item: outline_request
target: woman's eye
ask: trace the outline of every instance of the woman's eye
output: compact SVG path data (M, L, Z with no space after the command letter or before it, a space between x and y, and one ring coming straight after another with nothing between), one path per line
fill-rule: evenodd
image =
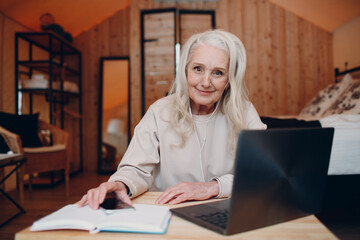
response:
M201 68L197 66L193 68L195 69L194 70L198 72L202 71L201 70Z
M215 71L214 74L216 76L222 76L223 74L223 72L219 71Z

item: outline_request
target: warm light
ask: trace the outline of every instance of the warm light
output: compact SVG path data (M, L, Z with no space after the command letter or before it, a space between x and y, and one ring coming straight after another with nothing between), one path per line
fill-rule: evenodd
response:
M124 130L124 124L122 120L113 118L112 120L111 118L107 127L107 132L110 133L116 133L123 132Z
M103 75L103 111L109 110L119 106L123 104L127 104L128 100L128 61L120 60L110 60L108 61L104 61L103 70L104 74Z

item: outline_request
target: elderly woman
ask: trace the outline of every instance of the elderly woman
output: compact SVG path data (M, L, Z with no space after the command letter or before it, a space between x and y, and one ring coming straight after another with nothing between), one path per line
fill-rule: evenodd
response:
M244 78L246 63L246 54L242 42L233 34L220 30L211 30L192 36L183 47L177 75L169 95L153 103L135 129L134 134L126 153L116 171L108 181L95 188L88 191L80 201L79 205L89 204L93 209L97 209L104 200L107 193L115 192L117 197L127 203L131 203L131 199L147 191L163 191L162 195L155 202L159 204L175 204L189 200L203 200L215 197L219 198L228 197L231 193L236 144L238 132L243 129L265 129L266 125L262 123L254 107L248 100L244 83Z

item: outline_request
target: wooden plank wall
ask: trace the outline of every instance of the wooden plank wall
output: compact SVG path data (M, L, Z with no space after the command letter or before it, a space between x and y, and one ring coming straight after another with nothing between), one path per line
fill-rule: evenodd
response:
M332 34L328 32L265 0L241 0L237 1L223 0L216 2L199 1L190 3L167 3L150 0L133 0L131 4L130 22L131 28L130 42L132 71L131 75L133 87L132 91L136 92L133 96L138 96L140 92L141 75L139 71L140 67L140 11L146 9L151 9L175 7L179 9L214 9L216 13L216 27L232 32L242 40L247 50L248 59L246 79L250 98L261 115L279 115L298 114L307 101L321 88L334 81L332 55ZM135 103L132 102L136 116L133 115L133 121L137 122L141 117L136 109L140 109L140 102L137 98Z
M29 30L6 16L0 12L0 111L4 112L13 113L15 112L15 80L14 73L15 75L14 64L15 60L14 56L15 48L14 42L15 36L15 31L27 31ZM5 183L5 190L8 191L16 189L16 175L12 175ZM14 167L6 167L4 173L5 174L9 173Z
M144 102L146 111L150 105L158 99L167 95L174 79L175 65L174 58L175 60L175 21L174 23L175 15L175 11L170 12L164 12L152 14L146 14L144 17L144 39L147 40L152 39L156 41L148 41L144 43L144 57L145 97Z
M3 37L4 39L3 30L4 16L1 12L0 15L0 73L1 71L0 78L0 111L4 110L3 109L3 88L4 90L3 83L4 85L3 80Z
M119 56L130 56L129 41L129 35L130 31L129 24L129 7L117 13L113 16L109 18L76 37L74 40L74 46L82 52L82 89L83 133L83 164L84 170L97 171L98 151L98 117L99 111L98 107L99 95L99 82L100 78L99 74L100 68L100 57Z
M243 42L247 51L248 61L246 78L251 100L261 115L293 115L298 114L307 101L321 88L334 81L333 72L332 49L332 34L265 0L244 0L238 1L220 0L216 15L217 19L216 23L217 27L227 30L237 35Z
M328 32L265 0L241 0L233 1L229 0L170 3L148 0L131 0L129 8L123 10L86 32L75 38L75 46L83 52L83 74L84 156L84 168L90 170L96 170L97 164L97 129L99 70L99 60L101 56L130 56L131 72L131 124L132 130L141 118L141 71L140 14L142 10L166 8L216 10L216 27L232 32L242 40L247 50L248 59L246 79L250 98L261 115L292 115L297 114L309 99L321 88L334 81L333 72L332 49L332 34Z
M131 72L131 100L132 108L131 106L132 130L141 118L141 45L140 41L141 37L140 20L141 11L146 10L168 8L186 9L203 10L213 10L217 8L218 3L210 1L201 1L176 3L172 2L165 2L149 0L131 0L130 3L130 50Z
M0 79L1 83L0 94L0 110L5 112L14 113L15 111L15 54L14 56L15 48L15 32L20 31L30 31L30 30L9 18L1 13L0 14L0 21L1 25L0 29L1 31L0 35L1 39L0 41L1 47L0 54Z
M210 14L200 14L202 15L196 14L181 14L180 17L180 28L181 26L180 32L181 36L179 38L180 43L183 44L193 35L195 34L212 28L212 18Z

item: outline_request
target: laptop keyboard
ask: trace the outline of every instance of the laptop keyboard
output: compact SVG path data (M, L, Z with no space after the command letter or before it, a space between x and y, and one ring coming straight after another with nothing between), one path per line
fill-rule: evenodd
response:
M211 224L218 226L222 228L226 228L229 212L228 210L222 210L220 211L207 214L199 215L195 216L195 217L200 219Z

